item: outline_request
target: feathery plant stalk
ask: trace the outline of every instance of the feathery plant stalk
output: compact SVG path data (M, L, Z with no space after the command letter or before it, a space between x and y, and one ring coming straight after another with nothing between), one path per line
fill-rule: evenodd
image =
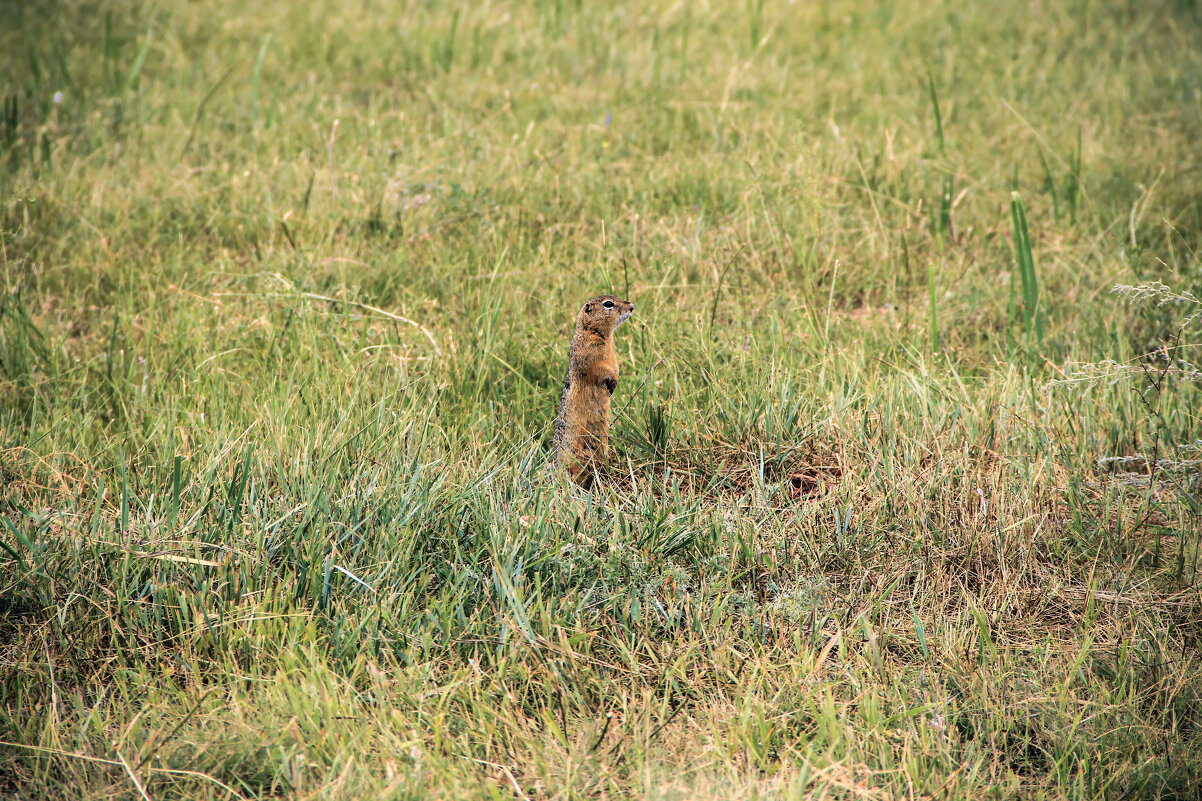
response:
M1125 386L1136 393L1150 444L1140 451L1097 457L1096 464L1121 490L1143 493L1144 513L1137 519L1136 528L1149 524L1154 516L1172 517L1165 498L1176 498L1178 509L1193 525L1177 532L1176 577L1184 578L1187 568L1196 581L1202 544L1202 367L1197 356L1202 347L1198 324L1202 316L1202 300L1188 290L1175 290L1156 280L1135 285L1116 285L1111 293L1138 305L1179 309L1182 313L1173 330L1163 336L1159 347L1135 360L1123 363L1110 360L1079 365L1048 386L1067 388L1078 394L1097 389L1115 390ZM1156 526L1153 563L1159 566L1165 526ZM1187 566L1187 552L1192 545L1193 557Z

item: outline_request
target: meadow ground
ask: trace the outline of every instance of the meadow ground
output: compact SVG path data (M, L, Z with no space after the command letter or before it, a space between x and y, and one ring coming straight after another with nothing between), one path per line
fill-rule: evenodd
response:
M1202 434L1196 295L1202 287L1202 7L1188 0L544 3L44 2L0 2L0 797L24 799L408 799L1197 798L1202 789L1202 703L1199 464ZM574 310L602 291L631 298L638 313L618 334L623 375L615 396L617 452L600 492L581 494L544 468Z

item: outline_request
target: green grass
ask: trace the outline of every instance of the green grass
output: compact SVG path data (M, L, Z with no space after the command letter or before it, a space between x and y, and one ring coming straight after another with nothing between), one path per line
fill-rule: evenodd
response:
M626 4L140 3L0 4L0 796L22 799L485 798L545 799L1194 798L1202 787L1202 597L1199 593L1199 319L1184 324L1202 287L1202 12L1195 2L743 2ZM545 467L573 315L584 299L607 291L632 299L638 315L618 333L622 378L614 398L616 454L599 492L582 494Z

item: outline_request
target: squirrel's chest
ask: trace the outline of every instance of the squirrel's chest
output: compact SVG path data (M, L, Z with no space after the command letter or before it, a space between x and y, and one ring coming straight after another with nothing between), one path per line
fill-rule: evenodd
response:
M597 359L590 364L589 368L574 376L569 393L569 408L578 415L587 418L593 418L603 423L610 409L610 398L616 388L619 372L616 358L609 354L608 358Z
M578 381L574 383L569 391L568 406L570 412L585 418L596 419L603 422L609 411L612 391L607 383ZM610 380L616 385L616 377Z

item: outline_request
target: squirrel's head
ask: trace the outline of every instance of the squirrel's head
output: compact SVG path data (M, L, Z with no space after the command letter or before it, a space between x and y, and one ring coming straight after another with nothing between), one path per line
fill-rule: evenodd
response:
M633 304L628 301L609 295L602 295L589 300L583 307L581 311L581 319L589 324L589 326L598 329L605 334L611 333L616 327L627 320L633 312L634 308Z

